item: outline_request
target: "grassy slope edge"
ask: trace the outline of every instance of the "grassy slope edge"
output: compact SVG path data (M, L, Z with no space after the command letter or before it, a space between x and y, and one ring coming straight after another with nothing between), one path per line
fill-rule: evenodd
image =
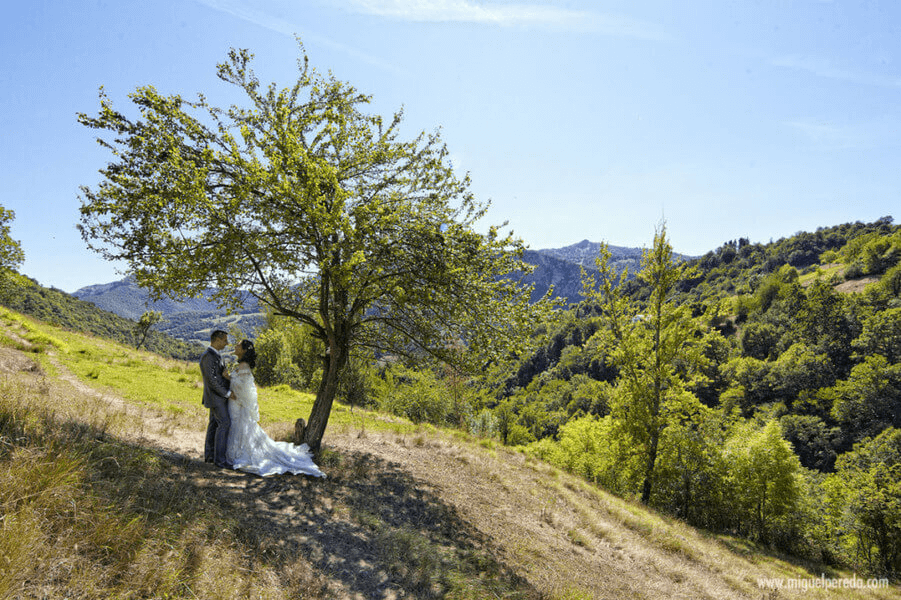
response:
M299 477L262 478L215 470L198 460L206 416L201 406L197 366L69 332L0 308L0 597L231 597L680 598L901 598L898 587L858 590L768 590L761 580L815 582L821 577L851 579L854 575L790 561L740 540L710 535L589 486L583 481L492 442L337 406L319 462L329 476L325 481ZM285 388L261 389L262 422L274 437L286 438L294 418L308 413L310 398Z

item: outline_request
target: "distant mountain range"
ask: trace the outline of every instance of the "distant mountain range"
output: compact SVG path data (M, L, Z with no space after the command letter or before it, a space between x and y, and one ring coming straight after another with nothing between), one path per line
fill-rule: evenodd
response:
M229 316L212 301L213 290L209 290L201 298L178 301L167 299L152 302L148 291L138 286L133 278L128 277L119 281L88 286L75 291L72 295L81 300L92 303L103 309L132 320L138 320L145 311L154 310L161 312L165 320L155 328L185 341L208 341L210 329L236 326L249 335L264 322L261 309L254 299L249 299L239 314ZM570 246L555 249L525 250L524 261L535 266L535 270L523 278L525 284L534 284L532 300L537 301L553 285L553 293L568 303L581 301L581 267L591 272L595 270L595 261L601 244L584 240ZM611 252L611 265L618 271L628 267L630 274L638 271L642 250L638 248L607 246Z
M163 321L154 328L182 340L208 343L210 332L215 328L227 329L235 325L248 334L263 324L264 318L257 301L249 297L240 312L234 315L228 315L211 299L215 290L209 290L200 298L179 301L164 298L158 301L151 300L149 292L137 284L132 276L118 281L88 286L75 291L72 295L81 300L92 303L100 308L132 320L138 320L144 312L152 309L163 314Z
M601 244L596 242L592 242L587 239L572 245L557 249L550 249L538 250L539 253L555 257L581 266L595 268L595 260L599 255ZM607 245L611 255L610 264L618 270L628 266L632 272L634 267L640 266L643 249Z
M568 303L575 303L581 301L581 271L583 267L588 273L596 273L596 263L601 247L600 243L584 240L573 245L554 249L526 250L523 259L537 268L525 278L523 282L535 285L532 297L533 302L544 295L549 287L553 284L553 294ZM642 249L616 246L608 246L610 253L610 265L617 273L627 268L631 274L637 273L641 261Z
M166 315L182 312L214 312L218 310L216 303L211 299L213 291L209 291L201 298L178 301L167 299L156 301L151 301L149 291L138 286L133 277L128 277L124 279L109 283L92 285L80 289L71 294L79 299L93 303L99 307L133 320L138 320L146 310L156 310Z

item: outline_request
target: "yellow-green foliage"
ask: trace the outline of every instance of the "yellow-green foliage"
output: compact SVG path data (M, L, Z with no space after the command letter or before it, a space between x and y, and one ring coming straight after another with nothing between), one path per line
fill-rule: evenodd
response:
M737 426L725 447L725 458L729 468L729 478L734 513L740 521L740 527L760 539L768 541L775 535L788 535L793 532L791 520L799 517L798 508L805 493L800 464L789 443L783 439L780 425L775 419L758 428L750 423Z
M841 250L840 255L847 264L856 266L859 271L868 274L879 274L898 263L901 258L901 231L895 231L894 233L888 234L880 232L871 232L857 237L848 242Z
M837 280L841 275L845 267L840 264L828 264L819 267L808 273L801 275L798 280L802 285L807 285L817 280L823 280L828 282ZM828 260L825 255L821 260Z
M581 476L614 492L627 493L634 484L636 465L629 465L625 449L620 448L619 439L613 432L614 424L610 416L599 419L589 416L570 421L561 428L558 442L547 437L526 447L528 453L567 471Z
M31 350L38 352L43 352L49 347L53 347L62 352L68 352L68 346L57 337L45 331L38 322L0 306L0 318L4 325L16 327L21 331L21 337L32 346ZM15 347L21 346L4 334L4 341Z
M824 488L830 492L832 502L826 503L826 526L830 528L831 538L844 545L844 550L856 558L857 566L873 572L888 574L901 572L901 430L890 427L874 438L868 438L838 459L835 473L828 476Z

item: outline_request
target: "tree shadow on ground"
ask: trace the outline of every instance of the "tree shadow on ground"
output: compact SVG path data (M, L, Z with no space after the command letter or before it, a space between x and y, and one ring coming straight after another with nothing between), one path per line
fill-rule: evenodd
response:
M404 597L424 598L461 597L536 598L543 595L503 562L502 552L424 482L415 479L397 464L360 452L337 453L330 451L320 458L328 479L289 475L266 478L220 470L176 454L164 454L168 461L182 468L185 476L203 487L204 492L216 495L226 511L236 516L241 524L242 538L252 551L266 552L273 565L299 555L329 581L338 582L353 597L381 599Z

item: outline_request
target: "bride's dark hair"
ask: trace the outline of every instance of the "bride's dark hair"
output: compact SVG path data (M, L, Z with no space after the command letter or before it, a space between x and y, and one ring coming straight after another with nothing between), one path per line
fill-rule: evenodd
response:
M244 339L240 343L245 352L241 359L241 362L246 362L250 368L254 368L256 360L256 352L252 341Z

